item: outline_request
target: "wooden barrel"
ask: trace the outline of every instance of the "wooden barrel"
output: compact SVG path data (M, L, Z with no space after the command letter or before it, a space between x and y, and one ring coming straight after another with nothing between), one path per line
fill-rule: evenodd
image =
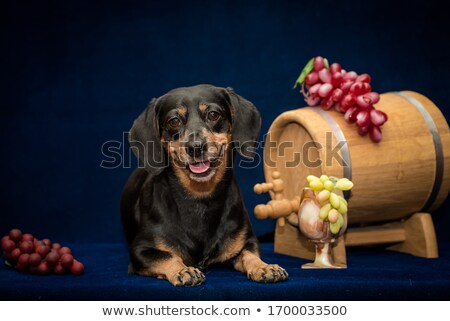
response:
M334 111L324 111L318 107L306 107L286 112L280 115L272 124L266 139L264 151L264 170L266 179L270 181L272 172L276 170L280 172L286 186L284 196L290 198L298 196L303 187L307 187L306 176L310 174L318 176L325 175L350 178L355 184L349 199L349 223L379 222L402 219L416 212L431 212L440 206L448 195L450 184L450 136L448 124L440 111L434 103L421 94L410 91L383 93L379 102L375 107L388 114L389 119L382 127L383 138L380 143L373 143L368 136L362 137L358 134L356 124L347 124L342 114Z

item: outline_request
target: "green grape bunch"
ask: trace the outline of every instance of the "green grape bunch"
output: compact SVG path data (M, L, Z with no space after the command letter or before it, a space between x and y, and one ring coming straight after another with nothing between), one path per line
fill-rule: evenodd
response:
M314 192L317 200L320 204L319 218L324 221L328 221L330 225L330 229L331 233L337 235L344 224L344 215L346 215L348 211L348 204L346 200L343 196L343 191L350 191L353 187L353 182L346 178L337 178L332 176L322 175L318 177L310 174L307 178L310 187Z

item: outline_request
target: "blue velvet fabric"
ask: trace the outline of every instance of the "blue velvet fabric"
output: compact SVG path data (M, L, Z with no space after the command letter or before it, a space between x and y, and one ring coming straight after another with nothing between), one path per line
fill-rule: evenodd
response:
M202 83L233 87L240 94L254 103L262 115L261 139L279 113L306 105L300 94L291 88L303 66L313 56L322 55L340 63L347 69L371 73L373 89L380 93L408 89L424 94L438 105L448 121L450 114L448 100L450 51L447 40L450 21L440 1L287 1L180 1L20 1L8 0L2 2L0 13L0 139L2 146L0 161L0 235L14 227L58 241L65 240L73 245L76 254L86 265L86 273L83 277L63 276L35 277L0 268L1 298L54 299L178 299L363 299L448 298L449 281L450 203L448 199L433 216L441 251L440 260L427 260L390 252L364 249L349 251L349 269L344 271L305 271L297 269L303 260L272 254L269 245L263 247L265 259L285 265L291 276L289 282L273 285L261 285L248 282L244 276L231 270L221 268L208 271L206 285L193 289L175 289L162 281L126 275L126 255L118 210L121 191L136 162L128 147L125 134L151 98L160 96L172 88ZM268 195L255 195L251 186L263 180L263 165L255 163L253 168L236 168L238 181L256 233L260 236L274 231L273 220L257 221L251 213L255 205L269 201ZM122 157L118 162L100 164L111 159L102 154L104 144L110 141Z
M289 280L276 284L260 284L249 281L245 275L228 267L216 267L206 270L206 284L192 288L182 288L174 287L164 280L127 274L127 253L123 244L110 243L89 245L75 244L71 245L75 254L86 266L85 274L80 276L67 275L61 276L35 276L15 271L4 266L0 267L0 299L23 300L251 300L419 300L450 300L450 242L441 244L441 257L437 259L426 259L384 250L380 248L350 248L348 252L348 268L344 270L307 270L299 268L306 260L273 253L273 243L262 243L262 256L265 261L283 266L289 272Z

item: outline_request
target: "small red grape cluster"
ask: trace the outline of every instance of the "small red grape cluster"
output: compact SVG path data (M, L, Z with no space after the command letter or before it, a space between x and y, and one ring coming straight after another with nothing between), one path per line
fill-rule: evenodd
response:
M6 263L14 267L20 271L27 271L33 274L46 275L51 273L58 274L71 273L77 275L84 273L84 265L73 257L71 249L67 247L63 247L58 243L53 243L48 239L39 240L30 234L24 234L18 229L12 229L8 234L2 237L1 243L3 254L7 261Z
M375 109L373 105L379 101L380 97L378 93L373 92L370 84L371 78L368 73L359 75L353 71L348 72L342 68L340 64L336 63L329 65L327 59L320 56L317 56L309 61L303 69L294 86L301 84L302 88L300 92L304 95L306 103L310 106L316 106L319 104L325 110L329 110L334 107L338 112L345 113L345 120L350 123L356 123L358 127L358 133L363 136L369 134L372 141L377 142L381 141L382 135L380 127L387 121L388 117L384 112Z

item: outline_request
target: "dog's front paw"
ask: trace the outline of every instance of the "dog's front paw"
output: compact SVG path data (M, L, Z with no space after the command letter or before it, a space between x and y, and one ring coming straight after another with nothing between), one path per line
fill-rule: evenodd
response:
M205 277L203 273L198 269L193 267L186 267L181 270L169 279L169 281L172 285L177 286L196 286L201 284L205 281Z
M288 278L288 274L285 269L276 264L269 264L264 267L260 267L248 272L248 277L252 280L256 282L267 283L272 283L284 281Z

